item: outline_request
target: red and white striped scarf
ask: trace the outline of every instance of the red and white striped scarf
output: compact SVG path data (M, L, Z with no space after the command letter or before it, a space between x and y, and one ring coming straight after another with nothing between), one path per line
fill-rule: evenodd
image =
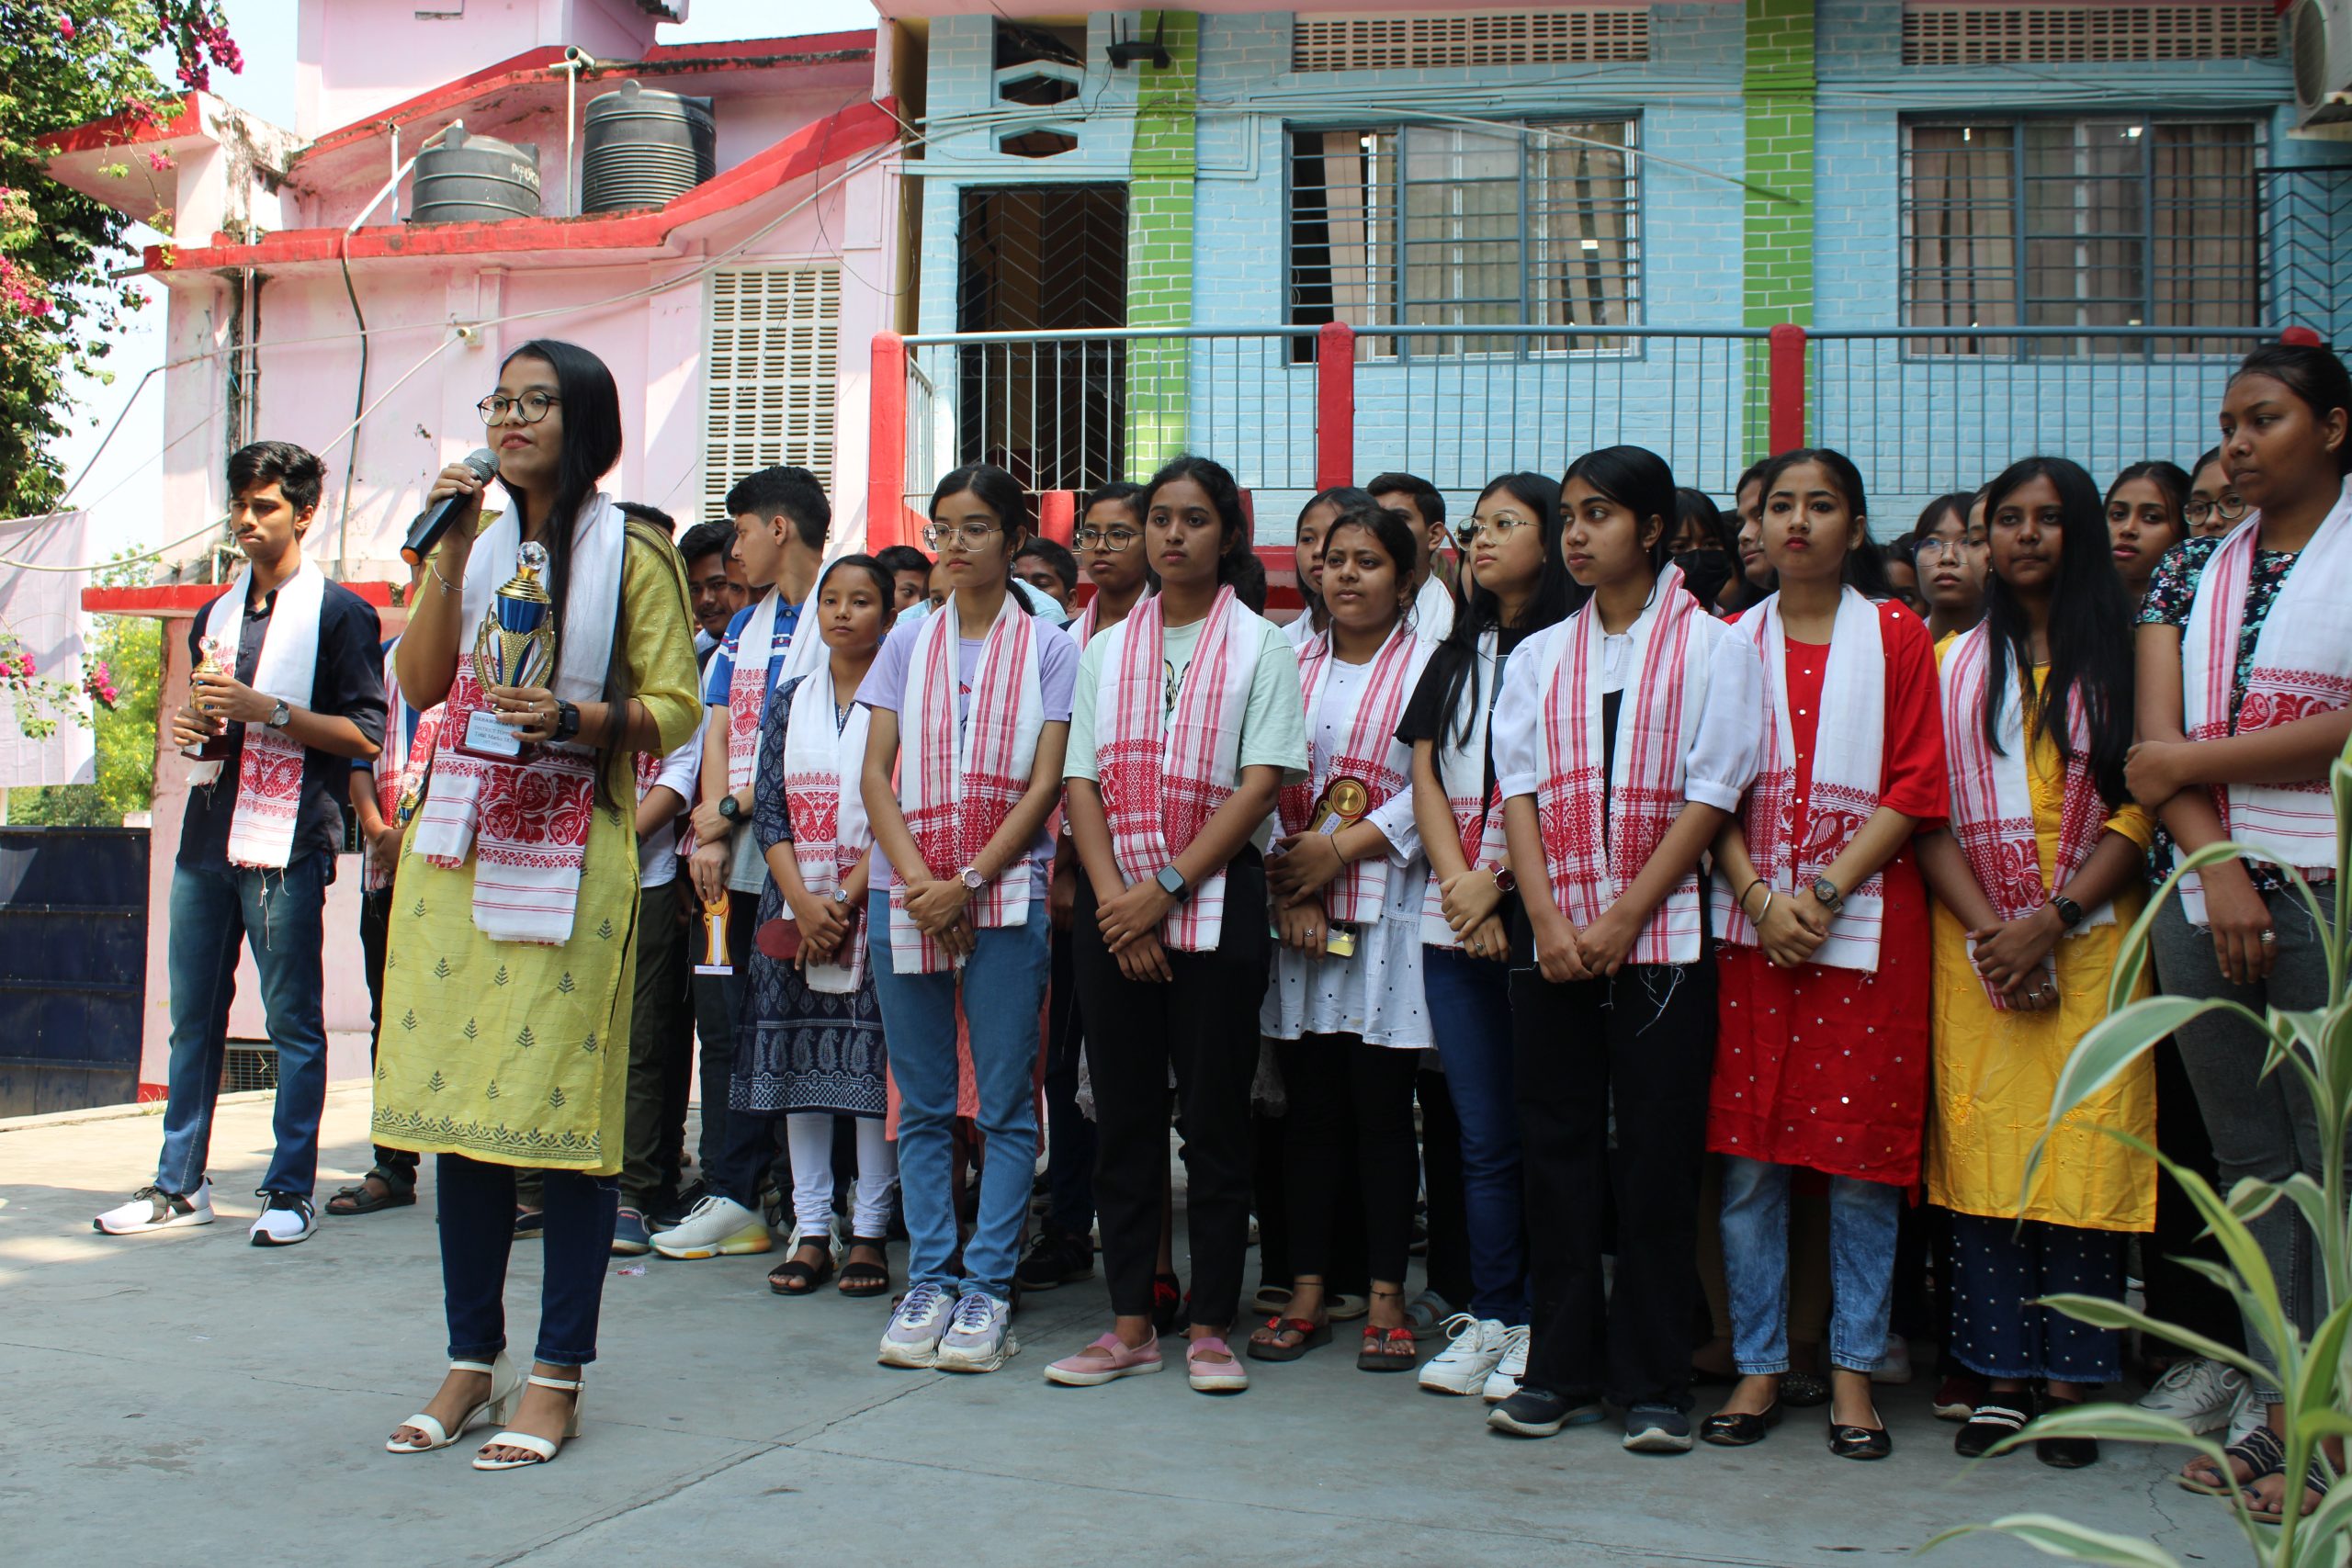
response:
M1472 868L1507 863L1499 788L1487 788L1489 725L1499 666L1499 633L1491 626L1481 634L1475 654L1475 688L1465 686L1464 697L1475 696L1466 736L1461 734L1453 715L1443 716L1443 727L1433 750L1435 772L1447 798L1466 865ZM1422 913L1422 941L1429 945L1458 949L1462 938L1444 919L1440 880L1432 874L1426 884Z
M975 860L1029 787L1043 719L1041 642L1030 615L1009 591L980 654L963 722L958 724L960 615L954 595L920 623L909 656L907 682L901 704L900 807L925 865L934 876L952 876ZM1027 919L1034 852L1028 850L972 897L967 911L976 929L1019 925ZM944 949L922 931L906 912L904 880L894 866L889 901L893 965L899 973L938 973L956 966Z
M226 850L228 862L242 867L281 869L288 865L300 813L305 747L280 731L262 723L243 724L238 775ZM312 703L325 576L308 558L300 558L295 574L278 587L250 686L261 694L306 708ZM219 642L233 663L251 586L250 565L240 570L229 589L207 608L204 635ZM223 768L218 761L199 763L188 774L192 786L216 784Z
M1157 594L1141 600L1126 618L1104 635L1119 638L1101 661L1096 703L1098 785L1121 874L1131 884L1149 879L1183 852L1238 784L1238 747L1264 626L1238 602L1229 586L1220 588L1208 612L1171 712L1168 709L1162 604ZM1162 945L1182 952L1213 952L1221 939L1227 877L1223 867L1203 880L1160 923Z
M2231 698L2260 522L2259 512L2248 517L2213 551L2203 570L2182 641L2184 728L2191 742L2254 733L2352 705L2352 481L2348 481L2336 504L2299 554L2264 620L2243 700L2233 715ZM2332 876L2336 854L2336 823L2325 777L2283 784L2233 784L2210 790L2227 836L2261 851L2259 858L2313 875ZM2184 915L2193 925L2207 923L2201 877L2191 872L2180 881Z
M778 593L772 588L752 610L739 637L729 689L728 790L734 793L754 784L757 774L760 731L775 657ZM813 619L813 605L807 608Z
M1597 921L1642 871L1684 806L1685 764L1705 695L1709 642L1692 633L1702 618L1677 568L1669 564L1657 580L1650 603L1630 629L1633 676L1622 692L1612 750L1603 756L1603 632L1597 600L1588 599L1557 633L1540 721L1544 773L1536 792L1539 824L1552 889L1561 911L1580 930ZM1693 964L1701 957L1702 919L1695 866L1648 918L1628 956L1633 964Z
M786 722L783 759L785 799L793 833L792 849L803 884L812 896L829 901L873 841L862 801L861 774L870 725L870 709L853 702L847 719L836 727L839 705L829 662L797 680ZM854 991L862 981L865 964L863 910L849 908L849 925L836 955L847 962L811 966L807 976L812 989ZM820 975L820 970L839 970L839 975Z
M2109 811L2088 771L2088 726L2079 699L2069 704L2068 743L2072 757L2065 764L2059 843L2052 876L2044 886L2032 799L2022 694L2025 672L2012 667L1997 716L2001 750L1996 755L1985 740L1983 719L1988 699L1989 636L1982 623L1956 639L1944 657L1940 676L1951 807L1950 825L1974 878L2001 920L2014 920L2034 911L2080 870L2103 834ZM2089 912L2077 931L2116 921L2111 901ZM2007 1010L2007 997L1988 985L1986 992L1996 1009Z
M406 705L398 684L396 668L398 638L394 639L384 654L383 669L387 705L386 743L373 773L379 815L387 825L400 826L399 807L401 799L421 796L435 750L445 708L439 704L421 714L403 745L401 741ZM391 886L392 876L378 872L372 856L363 856L363 888L377 892Z
M1401 618L1374 658L1339 750L1327 757L1317 740L1317 704L1322 683L1334 661L1329 630L1312 638L1299 655L1299 673L1308 731L1308 780L1280 791L1277 812L1285 835L1305 831L1315 804L1333 778L1355 778L1367 787L1365 816L1409 785L1410 750L1395 739L1404 704L1431 648L1418 637L1408 621ZM1322 892L1329 919L1348 924L1368 924L1381 918L1388 868L1385 857L1375 856L1351 863Z
M1733 627L1755 641L1760 654L1766 703L1773 720L1764 727L1761 767L1742 806L1743 832L1758 873L1779 897L1793 897L1831 863L1878 808L1883 778L1886 698L1884 646L1878 608L1853 588L1847 587L1836 615L1820 698L1806 821L1796 820L1796 755L1785 676L1787 647L1776 592ZM1845 896L1841 908L1811 962L1826 966L1877 971L1884 898L1883 873L1876 872ZM1721 942L1752 947L1759 945L1755 927L1736 906L1737 890L1719 881L1712 888L1711 904Z
M432 761L433 786L420 809L410 847L445 869L475 863L472 922L489 939L560 945L571 939L593 814L596 753L581 745L543 744L517 761L479 757L458 748L472 712L488 705L473 672L470 653L461 649ZM577 704L602 700L620 607L627 518L601 491L589 499L576 518L565 615L551 689L558 697ZM465 582L461 626L477 626L512 569L520 539L517 515L510 511L477 537Z

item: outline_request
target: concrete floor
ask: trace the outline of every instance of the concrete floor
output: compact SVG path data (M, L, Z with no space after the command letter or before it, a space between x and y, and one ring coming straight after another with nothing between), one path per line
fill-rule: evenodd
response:
M152 1172L159 1123L151 1113L0 1122L0 1560L34 1564L712 1564L790 1562L1446 1564L1494 1562L1809 1564L1903 1555L1945 1527L2016 1511L2045 1511L2154 1540L2179 1560L2242 1561L2245 1549L2222 1509L2172 1487L2168 1455L2111 1447L2100 1466L2065 1474L2021 1455L1969 1469L1955 1459L1921 1384L1884 1392L1897 1452L1878 1465L1836 1461L1805 1411L1757 1448L1668 1459L1623 1454L1608 1427L1532 1443L1489 1434L1477 1403L1419 1393L1407 1378L1362 1376L1338 1344L1290 1367L1255 1368L1256 1386L1238 1400L1194 1396L1176 1372L1087 1392L1046 1386L1040 1369L1107 1326L1099 1285L1034 1295L1017 1325L1025 1349L1005 1371L978 1379L891 1371L873 1363L883 1303L774 1298L763 1280L775 1256L650 1266L610 1278L584 1435L550 1468L504 1475L471 1472L469 1445L411 1459L383 1454L381 1439L439 1381L442 1332L430 1206L326 1223L311 1243L282 1252L248 1247L243 1233L270 1139L266 1098L243 1097L221 1108L213 1153L221 1218L214 1226L147 1238L98 1237L88 1224ZM330 1095L321 1196L367 1166L365 1085ZM527 1244L514 1257L514 1335L528 1345L538 1260ZM2041 1560L1989 1537L1938 1552L1951 1563Z

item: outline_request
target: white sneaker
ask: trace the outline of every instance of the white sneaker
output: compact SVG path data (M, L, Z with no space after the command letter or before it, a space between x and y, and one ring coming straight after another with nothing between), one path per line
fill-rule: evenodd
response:
M2197 1433L2210 1432L2229 1424L2240 1406L2249 1403L2249 1382L2242 1371L2207 1358L2190 1358L2176 1362L2137 1403L2137 1408L2179 1420Z
M295 1245L308 1239L316 1229L316 1214L310 1198L295 1194L263 1191L265 1206L249 1229L249 1244L258 1247L280 1247Z
M1521 1380L1524 1377L1532 1332L1527 1325L1506 1327L1498 1362L1487 1377L1481 1391L1482 1400L1488 1404L1499 1404L1518 1393Z
M728 1255L768 1252L774 1247L767 1224L761 1214L727 1197L713 1194L699 1201L676 1226L650 1236L651 1248L662 1257L674 1259L697 1259Z
M927 1370L933 1366L943 1333L957 1301L936 1284L926 1282L914 1285L899 1301L880 1343L877 1359L881 1365Z
M93 1218L93 1230L107 1235L127 1235L214 1223L209 1179L202 1181L195 1192L185 1195L171 1194L154 1184L139 1190L130 1201Z
M1871 1374L1871 1382L1880 1385L1906 1385L1914 1376L1908 1343L1903 1337L1890 1331L1887 1337L1883 1357Z
M996 1371L1019 1351L1020 1348L1010 1328L1011 1305L978 1289L967 1289L959 1299L944 1333L939 1340L932 1365L936 1371L979 1373Z
M1430 1392L1466 1396L1482 1389L1487 1377L1500 1362L1509 1328L1498 1320L1479 1320L1472 1314L1461 1313L1445 1319L1442 1325L1450 1340L1445 1348L1423 1367L1419 1375L1419 1387Z

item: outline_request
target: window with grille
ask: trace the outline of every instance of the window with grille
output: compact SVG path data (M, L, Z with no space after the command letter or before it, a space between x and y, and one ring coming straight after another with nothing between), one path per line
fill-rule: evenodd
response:
M1646 61L1650 58L1648 6L1591 6L1545 13L1485 13L1434 16L1298 16L1294 24L1291 70L1312 73L1377 70L1485 67L1520 64Z
M835 435L835 372L840 272L834 265L801 267L725 269L714 272L706 363L707 406L703 461L703 518L723 516L723 497L736 479L764 467L784 463L807 468L831 491Z
M2278 52L2279 32L2269 0L2229 0L2187 5L1985 6L1911 1L1903 17L1903 61L1911 65L1960 66L2015 63L2098 63L2270 57Z
M1902 282L1906 326L1984 329L1984 336L1913 340L1914 353L2222 352L2228 344L2192 338L2143 339L2121 333L2098 338L2000 339L1998 327L2246 327L2257 324L2261 308L2257 164L2262 128L2245 120L2165 120L2120 118L1991 119L1905 125Z
M1295 325L1341 321L1367 332L1357 351L1366 358L1402 352L1498 352L1516 346L1509 336L1385 338L1375 329L1396 325L1629 325L1639 316L1639 235L1634 120L1610 120L1293 130L1291 137L1289 320ZM1577 339L1578 348L1619 348L1623 339Z

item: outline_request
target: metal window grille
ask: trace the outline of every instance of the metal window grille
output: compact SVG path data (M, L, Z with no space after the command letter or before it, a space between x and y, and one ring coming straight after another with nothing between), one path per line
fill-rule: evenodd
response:
M1644 62L1650 58L1649 8L1643 6L1589 6L1544 13L1508 12L1422 16L1298 16L1293 32L1291 68L1295 73L1481 67L1549 63Z
M2125 117L1906 123L1904 133L1902 285L1905 325L1926 328L1983 328L1986 336L1914 340L1914 353L2147 353L2151 342L2132 337L2001 339L1997 327L2245 327L2256 324L2261 310L2261 225L2255 170L2263 133L2253 120L2172 121ZM2206 352L2209 346L2194 339L2165 344L2166 352Z
M793 268L722 269L713 274L706 365L707 404L703 460L703 516L723 516L723 498L734 481L757 469L780 463L804 467L831 487L835 437L835 367L840 283L838 268L831 265Z
M278 1055L275 1045L266 1042L243 1042L231 1040L225 1047L220 1088L223 1094L276 1089L277 1085Z
M2282 326L2308 326L2341 352L2352 344L2352 164L2337 164L2265 168L2257 172L2262 192L2266 253L2264 274L2269 289L2264 321Z
M2023 63L2092 63L2272 57L2278 52L2279 29L2267 0L2226 0L2199 5L1988 6L1910 0L1903 18L1903 61L1906 65L1962 66Z
M1358 326L1528 324L1614 326L1638 322L1640 243L1634 120L1496 122L1490 129L1457 125L1294 130L1290 137L1289 321L1297 326L1340 321ZM1359 339L1358 354L1444 353L1526 351L1531 345L1507 337L1467 335L1432 340ZM1623 341L1603 339L1581 346L1615 351ZM1313 343L1299 339L1293 352L1311 358Z

